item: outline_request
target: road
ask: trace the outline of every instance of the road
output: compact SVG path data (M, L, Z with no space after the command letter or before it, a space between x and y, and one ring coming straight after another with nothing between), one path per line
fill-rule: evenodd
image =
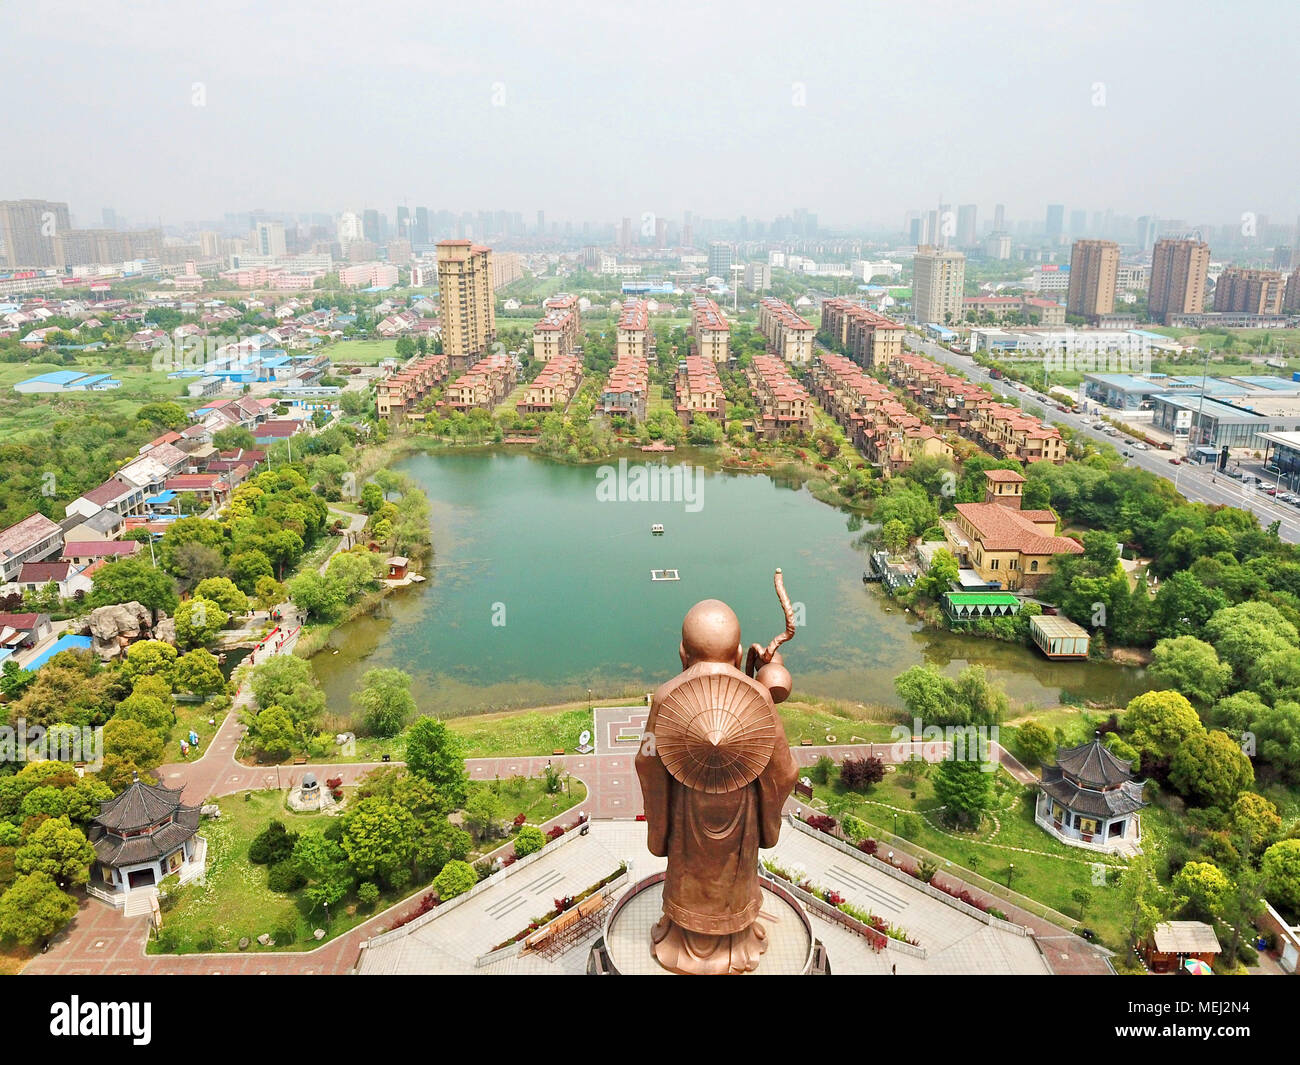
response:
M1216 477L1213 468L1184 463L1175 466L1169 462L1171 452L1134 450L1125 463L1158 475L1170 481L1189 501L1232 506L1253 512L1264 527L1276 521L1280 523L1279 536L1288 543L1300 542L1300 510L1277 502L1262 493L1226 477ZM998 395L1011 400L1030 399L1043 408L1043 422L1069 428L1096 441L1108 443L1120 450L1129 450L1130 439L1121 432L1119 436L1110 436L1091 427L1096 416L1058 412L1052 405L1055 401L1027 386L1023 393L1014 382L994 379L969 356L958 355L933 341L908 333L907 344L913 351L958 370L975 383L989 385Z

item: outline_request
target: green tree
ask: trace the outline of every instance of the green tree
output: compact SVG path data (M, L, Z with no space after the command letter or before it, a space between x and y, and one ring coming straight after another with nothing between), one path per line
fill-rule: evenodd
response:
M172 680L172 672L178 653L173 645L157 640L142 640L132 644L127 648L122 665L122 671L125 679L132 682L140 676L161 676L170 684Z
M1225 691L1232 677L1232 666L1220 661L1217 653L1212 645L1192 636L1161 639L1155 646L1149 672L1153 678L1164 686L1181 693L1199 710L1207 710Z
M214 601L196 595L180 604L176 611L174 619L178 644L188 648L200 646L210 643L229 621L229 615Z
M155 620L159 612L173 613L176 609L179 599L174 582L166 573L151 566L148 561L135 557L128 557L107 563L96 573L93 587L86 597L86 605L90 608L138 601L153 613Z
M326 699L308 661L291 655L276 655L255 666L250 676L250 686L259 707L278 705L288 711L299 730L305 735L315 731L317 721L325 709Z
M395 736L416 711L416 704L410 690L411 676L397 668L373 668L366 671L361 678L362 687L352 695L353 703L362 711L367 729L375 736Z
M480 839L490 837L497 823L502 819L504 812L504 804L500 796L491 787L478 787L470 795L464 807L464 824Z
M991 806L993 798L992 773L984 771L984 762L968 753L961 759L950 757L939 763L934 782L935 795L946 808L950 819L960 826L977 827L985 811Z
M893 519L885 523L882 529L882 540L889 551L893 554L897 554L905 548L909 540L908 528L901 520Z
M1212 920L1221 916L1224 903L1232 887L1228 877L1216 866L1209 862L1192 861L1187 863L1173 878L1172 887L1175 895L1186 899L1187 912L1198 919Z
M415 853L419 829L414 816L402 807L378 797L368 797L357 801L343 814L341 844L355 875L363 880L376 878L391 885L399 870L408 875Z
M1202 732L1189 737L1176 751L1170 765L1170 781L1182 794L1194 797L1202 803L1222 807L1229 807L1241 792L1254 784L1254 772L1250 762L1237 743L1222 731Z
M256 605L259 610L270 611L286 600L288 594L286 587L268 574L257 579L254 592L256 600Z
M273 579L274 571L270 560L265 553L257 549L249 549L232 555L227 568L231 578L240 590L246 595L255 595L258 583L263 579Z
M514 843L514 853L520 859L541 849L546 844L546 838L541 829L537 826L525 824L521 827L516 835Z
M463 748L458 737L449 731L443 722L429 717L421 717L406 732L406 763L411 772L430 782L453 808L462 806L467 799L468 778L465 770Z
M1031 764L1045 765L1053 756L1057 747L1053 733L1037 721L1030 721L1019 727L1016 734L1016 741L1020 751Z
M477 882L477 877L472 866L463 861L455 860L448 862L433 881L433 887L440 901L447 901L470 890Z
M156 697L134 693L118 703L114 716L114 720L130 720L139 722L152 731L164 736L173 724L174 716L169 702L165 703Z
M1129 702L1123 722L1129 733L1129 742L1145 757L1156 759L1171 758L1183 744L1193 737L1205 731L1195 710L1184 696L1177 691L1163 690L1144 693Z
M295 841L290 859L298 873L306 882L303 893L313 909L335 905L345 897L353 884L354 878L348 863L348 856L339 842L314 833L302 833Z
M139 721L113 718L103 728L103 763L99 776L115 791L128 786L135 775L145 776L162 762L164 750L162 737Z
M14 868L21 874L44 873L54 878L61 888L84 884L88 881L89 867L95 856L94 850L82 831L73 825L67 815L46 819L32 832L14 854Z
M1232 824L1234 832L1243 842L1244 848L1251 853L1258 853L1280 830L1282 821L1276 806L1267 798L1252 792L1242 792L1232 805Z
M1293 909L1300 909L1300 839L1286 839L1273 844L1264 852L1260 868L1267 882L1270 896L1275 897Z
M1168 893L1159 882L1149 854L1142 853L1132 858L1120 876L1117 910L1124 921L1128 936L1128 945L1131 950L1152 934L1156 926L1164 920L1169 903Z
M339 585L313 569L293 577L286 585L288 595L297 607L314 617L323 620L331 620L339 614L345 602L343 590Z
M254 741L259 751L269 758L278 760L288 756L299 741L299 732L289 711L278 705L272 705L258 712L255 720Z
M217 658L204 648L198 648L187 653L178 659L174 668L174 681L178 689L202 698L206 698L224 691L226 687L226 681L221 672Z
M201 597L217 603L220 608L229 614L243 615L249 610L248 596L228 577L210 577L199 582L194 593L196 598Z
M78 908L76 900L61 891L55 881L47 872L33 872L16 878L0 898L0 938L10 937L23 944L32 944L51 936L62 928L76 915Z

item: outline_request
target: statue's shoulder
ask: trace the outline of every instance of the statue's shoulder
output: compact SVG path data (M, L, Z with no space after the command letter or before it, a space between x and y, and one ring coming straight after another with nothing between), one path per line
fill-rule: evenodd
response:
M687 668L656 689L652 697L652 707L658 707L667 699L686 690L707 687L723 698L740 699L748 698L747 692L751 691L759 695L770 707L775 708L770 692L765 686L728 663L700 662Z

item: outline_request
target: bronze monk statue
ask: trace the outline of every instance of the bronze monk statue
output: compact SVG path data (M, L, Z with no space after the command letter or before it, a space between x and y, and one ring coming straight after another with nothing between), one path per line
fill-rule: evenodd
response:
M767 646L751 645L743 673L740 625L735 613L718 599L699 602L685 616L679 653L684 672L655 691L636 765L644 799L650 852L669 859L663 889L663 916L652 931L652 949L660 964L674 972L692 974L740 973L755 970L766 947L766 930L759 919L763 896L758 882L758 850L777 844L782 807L791 793L798 773L775 705L788 697L792 681L776 648L795 634L793 613L778 568L774 582L786 619L786 630Z

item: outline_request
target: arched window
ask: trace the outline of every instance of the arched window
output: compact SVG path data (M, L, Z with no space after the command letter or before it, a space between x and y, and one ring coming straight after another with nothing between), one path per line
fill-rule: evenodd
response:
M1038 572L1038 560L1031 560L1030 565L1030 572Z

